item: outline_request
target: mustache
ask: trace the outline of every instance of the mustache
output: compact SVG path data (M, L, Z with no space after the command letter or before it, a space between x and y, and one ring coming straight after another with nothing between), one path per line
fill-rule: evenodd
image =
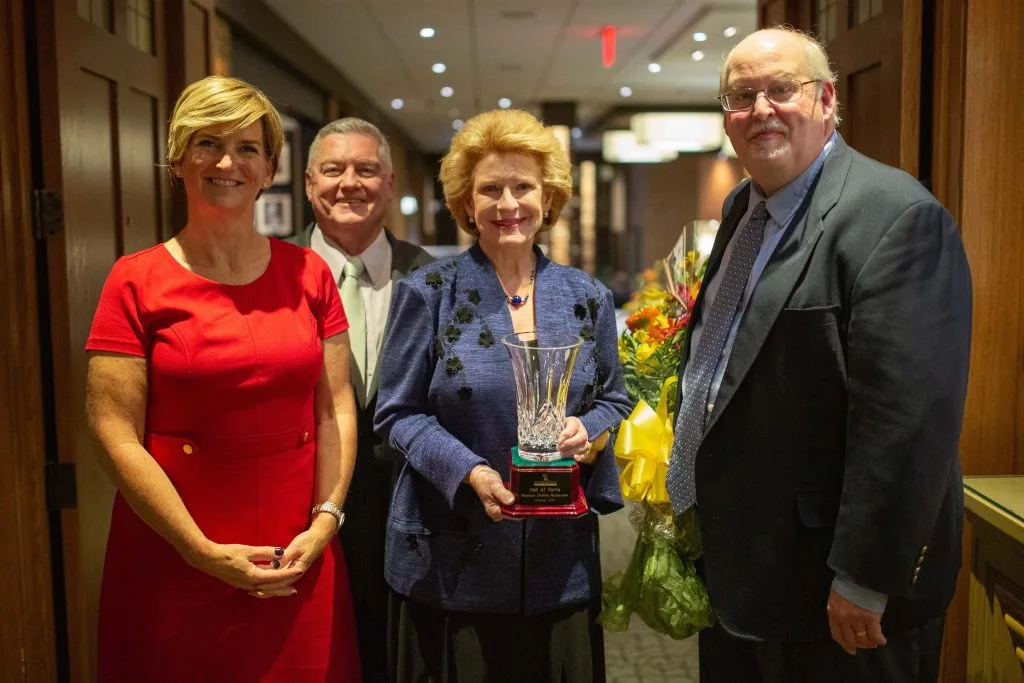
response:
M757 123L752 126L748 132L748 140L752 139L756 136L768 132L780 132L788 135L789 130L787 126L777 119L771 119L766 121Z

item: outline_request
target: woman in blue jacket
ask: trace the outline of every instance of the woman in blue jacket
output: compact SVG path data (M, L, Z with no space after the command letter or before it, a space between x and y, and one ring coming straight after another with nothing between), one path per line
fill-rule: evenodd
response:
M583 272L548 261L535 243L538 233L553 226L572 191L569 161L552 132L526 111L488 111L469 120L454 139L440 172L447 204L460 227L478 238L475 246L459 256L424 267L396 285L382 361L376 428L408 459L397 480L390 514L386 551L386 579L395 592L397 611L392 657L397 681L603 682L603 639L596 623L601 591L597 516L503 520L499 506L513 499L502 483L509 475L509 449L517 443L516 395L511 362L501 339L512 332L571 333L583 339L569 388L566 418L557 449L581 464L581 482L592 511L606 514L622 507L609 434L630 411L618 358L612 297L608 289Z

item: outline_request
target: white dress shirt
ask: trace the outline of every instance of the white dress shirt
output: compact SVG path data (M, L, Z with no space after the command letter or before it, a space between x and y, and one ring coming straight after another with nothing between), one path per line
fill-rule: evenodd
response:
M366 386L371 387L386 326L392 290L392 249L383 229L378 236L364 252L358 255L363 262L365 270L360 282L360 290L363 297L367 334L367 369ZM311 233L310 247L325 260L329 267L336 283L340 284L344 267L351 256L329 239L317 225Z

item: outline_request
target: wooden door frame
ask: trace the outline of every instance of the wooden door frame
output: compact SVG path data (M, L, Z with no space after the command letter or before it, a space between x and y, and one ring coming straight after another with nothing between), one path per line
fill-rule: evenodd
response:
M63 155L68 133L64 125L78 113L65 87L78 69L92 72L157 99L155 120L166 121L166 41L164 19L166 0L153 0L153 55L142 52L124 59L123 23L115 12L114 34L78 17L74 0L51 0L35 3L34 28L39 101L35 136L38 142L38 185L67 193L77 178L65 178ZM52 399L47 409L50 456L61 464L79 465L90 456L91 447L84 447L84 377L78 366L85 352L72 337L74 315L80 319L84 312L73 309L70 301L75 284L70 273L77 267L95 266L77 250L72 226L66 226L43 243L44 257L40 266L48 295L47 334L52 368L45 390ZM92 644L97 624L88 622L89 600L96 594L83 591L82 535L78 510L72 505L51 514L52 548L58 646L61 678L85 682L94 680ZM166 181L157 187L158 228L167 226L168 196ZM118 225L112 226L119 254L125 249L124 216L117 215ZM123 162L119 141L110 141L115 166ZM156 143L157 159L165 141L165 126L159 125ZM116 96L109 104L120 121L123 104ZM79 503L83 497L81 477L76 475ZM120 194L120 186L111 191Z
M55 629L44 468L46 458L35 239L33 235L31 203L33 184L30 145L28 62L24 0L0 0L0 218L0 268L4 274L0 291L0 397L0 481L5 482L5 493L0 498L0 547L5 548L8 586L0 595L0 661L4 662L5 681L56 681Z

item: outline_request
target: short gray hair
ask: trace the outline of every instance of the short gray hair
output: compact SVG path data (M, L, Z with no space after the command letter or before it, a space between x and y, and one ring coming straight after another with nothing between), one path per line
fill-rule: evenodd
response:
M831 120L834 127L838 128L841 118L839 113L840 105L836 87L838 76L831 66L830 61L823 43L813 35L785 25L778 25L761 30L787 33L797 38L803 46L805 61L809 68L811 77L822 82L831 83L836 90L835 107ZM725 91L733 57L736 48L734 47L723 62L720 69L720 93Z
M377 126L365 120L355 117L346 117L329 122L319 130L312 142L308 153L306 170L310 171L319 146L323 139L330 135L337 134L343 135L354 134L364 135L377 141L378 145L378 155L388 172L393 171L393 165L390 146L386 138Z

